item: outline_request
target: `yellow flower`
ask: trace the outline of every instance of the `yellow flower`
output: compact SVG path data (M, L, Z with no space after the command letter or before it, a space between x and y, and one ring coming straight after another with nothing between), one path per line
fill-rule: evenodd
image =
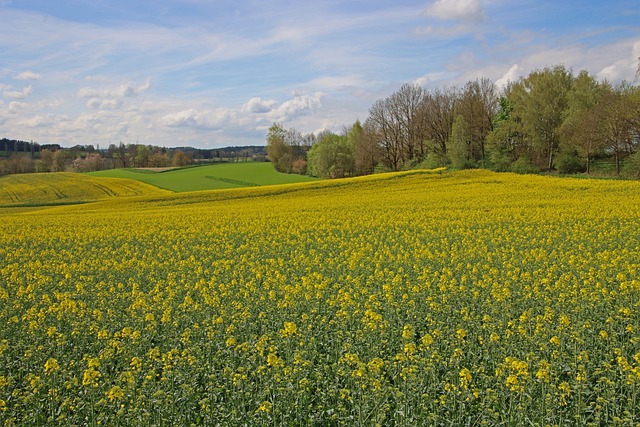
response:
M85 386L91 386L96 387L98 386L98 382L101 377L101 373L92 368L89 368L84 371L83 376L82 384Z
M297 325L293 322L284 322L284 326L280 333L284 337L289 337L295 335L297 332Z
M434 340L433 341L433 337L429 334L425 334L421 339L422 344L426 347L428 347L432 345Z
M257 410L257 412L261 412L268 413L271 411L273 406L271 402L266 401L265 400Z
M88 361L88 367L91 368L96 368L100 366L100 362L98 358L89 358Z
M548 362L542 360L539 364L539 368L537 372L536 373L536 378L544 382L549 382L550 378L549 370L550 366Z
M110 402L112 402L115 400L122 400L124 397L124 393L122 389L118 386L117 385L112 387L111 388L111 389L106 392L105 395Z
M50 358L44 363L45 374L50 374L50 373L58 371L60 368L58 363L56 359L54 358Z
M562 406L566 406L567 404L566 398L570 396L571 390L569 383L565 381L566 382L561 382L558 386L558 390L560 393L560 405Z
M134 356L131 360L130 365L131 368L135 371L140 370L142 366L142 360L139 358Z
M520 392L524 390L525 389L521 386L517 376L515 374L511 374L507 377L506 381L506 385L509 389L510 390L516 392Z
M267 365L270 367L277 367L283 364L279 357L275 354L273 353L269 353L267 357Z
M459 374L461 385L464 389L468 389L469 386L472 380L472 375L468 368L463 368L459 373Z
M371 360L367 365L368 370L374 375L378 375L381 371L384 365L384 361L380 358L376 357Z
M402 337L406 340L412 339L413 335L413 327L410 325L408 324L403 327Z

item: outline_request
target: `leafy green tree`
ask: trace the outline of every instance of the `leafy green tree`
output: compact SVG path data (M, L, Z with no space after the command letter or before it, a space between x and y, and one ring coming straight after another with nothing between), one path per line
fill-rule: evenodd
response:
M624 164L623 171L625 176L631 178L636 179L640 179L640 150L637 150L636 152L627 158Z
M268 130L267 139L267 152L269 159L273 164L276 170L287 173L292 171L293 158L291 146L287 142L287 132L282 125L278 123L274 123Z
M554 160L559 150L560 136L560 128L565 118L568 107L568 94L571 88L572 76L563 66L557 66L552 69L548 68L532 72L519 83L523 89L513 93L518 96L514 99L514 111L522 120L523 129L531 143L533 157L539 166L550 170L554 169Z
M311 148L308 153L308 171L310 175L326 178L336 178L353 175L355 172L355 147L354 134L350 139L349 134L345 135L337 135L333 133L325 133L319 139Z
M499 106L493 120L493 129L487 136L486 148L488 152L489 163L494 170L501 171L509 171L512 163L520 157L527 159L529 158L529 149L522 124L522 120L515 111L513 99L517 97L516 93L522 88L516 84L512 84L506 88L504 95L500 97L498 102Z
M583 70L574 80L571 89L567 95L568 99L568 106L567 115L560 129L563 145L563 165L561 169L567 169L567 164L571 163L569 157L573 151L585 159L586 174L591 172L591 163L593 155L603 147L602 140L599 136L600 129L595 116L595 108L603 95L603 86L592 76ZM570 168L575 169L575 164Z
M594 108L594 118L599 130L598 135L604 147L614 154L616 175L620 174L622 158L632 154L637 148L639 132L640 98L638 94L639 89L626 83L623 83L615 87L607 84L604 85L604 92L598 103Z
M557 171L561 174L574 174L584 172L586 171L586 167L580 157L578 152L574 149L567 147L563 146L560 150L556 160L556 165Z
M472 156L472 144L470 128L464 117L461 115L457 115L453 124L448 147L447 154L453 167L459 169L469 168L473 165Z
M137 145L136 149L137 153L135 158L135 162L138 168L139 167L147 167L149 163L149 160L151 153L148 147L144 145Z

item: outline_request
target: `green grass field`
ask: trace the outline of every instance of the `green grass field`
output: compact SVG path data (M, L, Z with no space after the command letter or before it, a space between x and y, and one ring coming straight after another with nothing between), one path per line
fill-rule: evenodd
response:
M312 181L316 178L294 174L286 174L278 172L274 169L271 163L261 162L248 162L246 163L229 163L185 168L160 172L152 172L147 170L133 169L116 169L89 173L89 175L101 177L127 178L147 183L165 189L177 192L235 188L272 185Z

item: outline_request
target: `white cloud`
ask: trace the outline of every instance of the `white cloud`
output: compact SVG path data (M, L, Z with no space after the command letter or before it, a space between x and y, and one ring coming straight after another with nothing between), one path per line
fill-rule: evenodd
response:
M115 86L103 88L89 87L83 87L78 90L78 96L81 98L86 98L86 107L93 109L117 109L122 108L125 104L125 99L130 98L135 98L148 90L151 86L151 81L147 80L145 83L137 85L130 82L125 83Z
M444 81L453 77L454 73L443 71L445 72L438 72L428 73L413 80L413 83L421 87L432 86L438 83Z
M26 104L22 102L15 101L13 101L9 103L8 112L13 114L17 113L26 107L27 104Z
M18 74L15 78L18 80L39 80L43 77L39 74L29 70L28 70Z
M484 21L484 12L481 4L479 0L437 0L428 6L424 11L424 15L441 20L445 20L462 21L468 23L478 23Z
M198 112L194 109L190 109L174 113L165 115L160 119L160 123L165 126L170 127L192 126L196 124L196 119Z
M19 125L33 128L44 127L50 127L57 123L55 116L51 115L38 115L33 117L19 121Z
M189 109L174 113L165 115L159 121L161 125L172 128L194 128L202 130L219 130L224 126L233 124L235 116L233 112L225 109L208 109L200 111L193 109Z
M5 98L18 99L24 99L29 95L32 93L32 86L27 86L22 89L22 91L5 91L3 94Z
M242 106L241 111L245 113L255 113L260 114L269 112L273 110L278 103L274 100L263 100L259 97L253 97Z
M87 107L95 109L114 109L122 107L123 103L121 99L103 99L94 97L88 99L86 103Z
M258 97L251 98L237 110L224 108L212 109L190 108L164 115L157 121L161 125L168 128L189 128L203 130L224 130L240 129L246 131L250 129L259 129L268 123L278 122L289 123L301 117L309 115L320 108L325 95L321 92L317 92L313 95L294 94L293 98L279 105L273 100L263 100Z
M630 54L626 57L618 60L613 63L606 66L597 73L598 77L612 81L624 79L633 80L631 78L638 69L640 58L640 40L638 40L632 46Z
M83 87L78 91L78 95L83 98L115 98L136 97L148 90L152 86L150 80L147 80L144 84L136 85L130 82L124 83L115 88L98 89L93 87Z
M322 104L322 100L325 94L321 92L316 92L313 96L305 95L295 95L293 99L285 102L272 111L272 116L276 121L287 122L299 116L310 114L318 109Z
M520 76L521 67L517 64L513 64L505 74L494 82L498 88L503 88L507 86L511 82L517 81Z
M137 97L137 96L151 88L151 82L152 81L148 80L141 85L135 86L130 83L126 83L119 86L116 92L117 95L121 97Z

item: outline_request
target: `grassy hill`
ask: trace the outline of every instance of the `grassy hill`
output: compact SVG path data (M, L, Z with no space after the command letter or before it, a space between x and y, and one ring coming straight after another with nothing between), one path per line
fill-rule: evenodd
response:
M147 195L158 195L166 193L166 191L139 181L116 178L104 178L72 173L50 173L46 174L27 174L11 175L0 178L0 206L28 206L74 204L111 198Z
M147 183L157 187L177 192L237 188L315 181L311 177L294 174L285 174L276 171L271 163L261 162L248 162L246 163L230 163L192 167L158 172L140 169L116 169L89 173L89 175L101 177L127 178Z

